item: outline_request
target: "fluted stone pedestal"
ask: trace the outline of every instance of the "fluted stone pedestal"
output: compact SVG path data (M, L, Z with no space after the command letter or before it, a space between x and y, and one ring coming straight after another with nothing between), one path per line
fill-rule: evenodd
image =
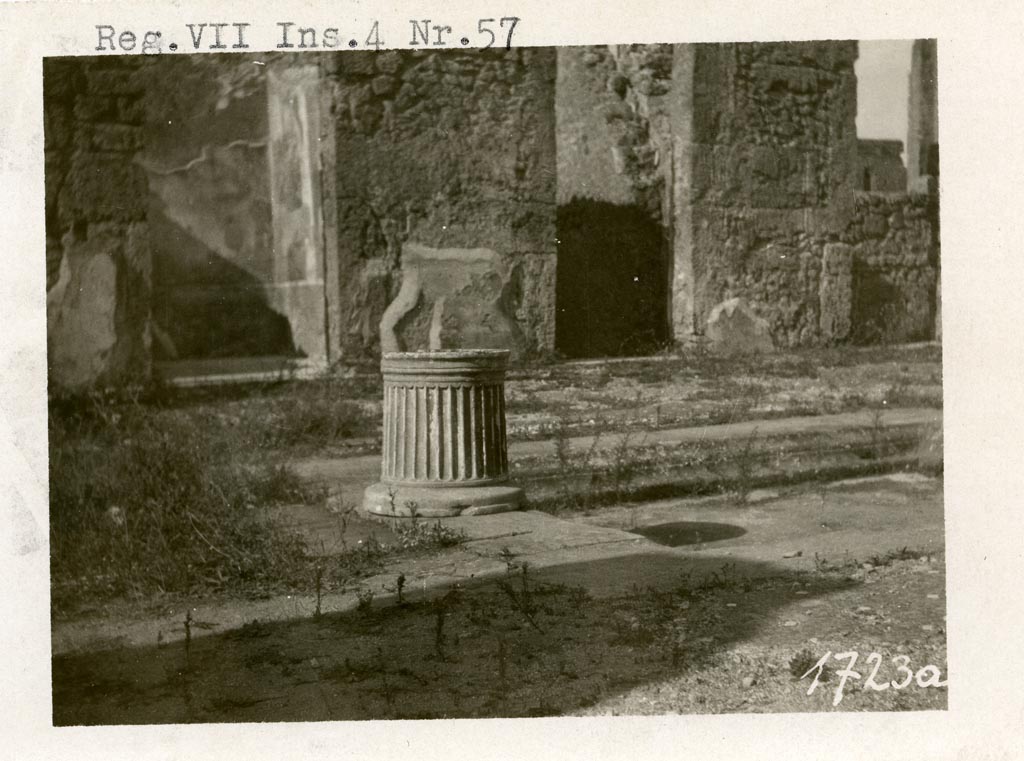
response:
M518 509L523 497L522 489L507 484L508 470L504 393L504 375L509 353L506 349L387 353L381 362L384 383L382 468L381 481L365 490L363 511L379 515L439 517L493 513Z

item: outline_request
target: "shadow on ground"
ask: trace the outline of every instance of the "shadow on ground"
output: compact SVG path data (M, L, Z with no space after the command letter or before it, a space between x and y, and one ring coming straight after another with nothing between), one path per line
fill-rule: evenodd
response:
M254 622L224 634L194 637L170 644L58 656L53 659L53 719L55 725L551 716L576 712L643 685L683 675L772 625L783 607L856 587L860 583L843 574L790 572L771 564L655 552L527 570L510 558L506 577L487 581L474 580L440 597L418 596L410 583L399 604L394 587L385 599L364 596L357 610L274 623ZM799 651L807 633L780 629L771 642ZM198 634L204 622L192 621L189 627Z

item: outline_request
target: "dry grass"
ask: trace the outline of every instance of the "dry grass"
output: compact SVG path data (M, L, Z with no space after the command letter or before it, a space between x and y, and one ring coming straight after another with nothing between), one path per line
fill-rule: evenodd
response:
M191 594L272 584L291 576L303 556L299 539L269 527L259 510L268 503L312 498L290 471L251 452L245 459L237 455L247 451L241 435L197 426L176 415L153 415L137 405L104 404L83 414L50 414L50 499L51 565L55 610L83 598L141 597L163 593Z
M305 483L285 462L295 451L326 446L369 428L367 417L355 403L337 398L326 384L292 388L286 395L261 389L240 399L186 400L166 390L88 396L52 400L49 418L51 572L54 612L60 616L97 604L121 600L147 600L167 595L195 597L216 593L258 595L322 583L331 589L379 569L386 557L447 546L459 539L425 524L405 528L391 544L370 540L351 547L323 573L308 556L301 538L266 517L265 508L276 504L315 503L327 497L322 487Z

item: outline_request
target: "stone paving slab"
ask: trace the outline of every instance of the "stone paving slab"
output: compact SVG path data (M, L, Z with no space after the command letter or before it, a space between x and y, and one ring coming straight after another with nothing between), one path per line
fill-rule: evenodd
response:
M428 524L439 522L467 536L467 544L476 547L488 547L508 545L513 552L530 554L612 542L635 541L639 538L620 529L581 524L572 527L565 521L539 511L515 511L482 516L425 519L420 522ZM277 511L275 519L281 524L299 532L314 554L325 557L338 554L347 548L342 539L343 534L339 517L316 505L294 505ZM377 518L380 523L387 526L392 519ZM399 525L408 525L409 519L398 518Z
M896 473L886 475L851 479L779 492L765 490L757 502L740 506L721 498L663 500L632 506L614 506L573 518L573 523L595 524L610 528L645 527L681 521L733 527L742 530L742 534L677 548L681 551L709 556L782 564L789 570L814 570L816 559L833 563L879 555L906 547L917 550L940 550L945 546L943 479L914 473Z
M583 567L612 558L636 558L647 554L672 556L673 551L618 529L573 524L536 512L516 512L473 518L453 518L444 521L475 521L473 538L461 545L432 556L397 559L386 572L363 580L345 593L324 594L320 604L324 614L355 608L360 590L373 590L383 605L392 595L386 591L400 572L407 577L407 599L435 594L457 584L466 585L504 576L508 569L501 555L506 546L520 561L527 561L535 574L541 570L568 565ZM184 638L183 622L188 605L170 605L164 613L141 620L115 620L93 619L56 623L52 630L54 654L171 642ZM313 595L285 595L266 600L243 600L201 603L192 607L193 637L222 633L255 620L269 621L311 617L316 607ZM618 575L590 580L595 590L612 594ZM583 583L587 580L577 572L574 583Z
M604 543L636 540L637 536L621 529L587 524L575 524L540 511L517 511L474 517L457 517L431 520L430 523L438 522L455 530L464 532L469 543L475 546L481 546L504 542L514 550L530 553L558 550Z

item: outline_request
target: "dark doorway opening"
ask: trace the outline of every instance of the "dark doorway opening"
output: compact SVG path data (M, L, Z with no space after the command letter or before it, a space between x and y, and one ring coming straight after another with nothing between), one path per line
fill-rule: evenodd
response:
M668 272L666 247L661 225L643 208L588 200L575 199L557 209L558 256L556 290L556 346L563 355L572 358L644 355L654 353L669 340L668 312Z

